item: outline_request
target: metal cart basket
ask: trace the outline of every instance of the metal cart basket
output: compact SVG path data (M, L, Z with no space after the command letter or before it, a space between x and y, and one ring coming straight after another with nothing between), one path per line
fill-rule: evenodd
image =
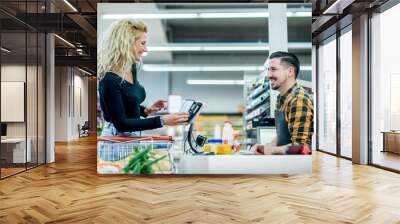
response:
M120 137L114 136L106 137L102 136L98 137L97 148L97 174L144 174L148 173L157 174L170 174L175 172L175 168L172 155L170 153L173 146L174 142L171 136L134 136ZM145 167L147 163L148 172L142 172ZM145 153L146 159L146 160L142 158ZM137 158L141 158L142 162L135 160L140 160ZM132 167L134 162L135 167Z

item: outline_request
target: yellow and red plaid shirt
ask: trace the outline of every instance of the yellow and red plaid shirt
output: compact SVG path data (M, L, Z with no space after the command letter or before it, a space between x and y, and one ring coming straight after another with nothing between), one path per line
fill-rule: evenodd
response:
M285 112L285 119L288 124L288 130L292 137L292 145L307 145L311 146L311 139L314 131L313 122L313 101L311 96L299 85L295 84L282 96L278 95L277 100L276 106L277 110Z

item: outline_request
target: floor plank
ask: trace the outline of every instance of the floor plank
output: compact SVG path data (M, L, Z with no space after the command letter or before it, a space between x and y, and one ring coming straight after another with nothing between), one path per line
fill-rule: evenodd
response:
M57 143L56 148L56 163L39 167L0 181L0 223L400 223L400 175L369 166L355 165L349 161L318 152L313 154L313 173L309 175L243 175L155 176L151 177L139 176L100 176L96 174L96 138L90 137L65 144Z

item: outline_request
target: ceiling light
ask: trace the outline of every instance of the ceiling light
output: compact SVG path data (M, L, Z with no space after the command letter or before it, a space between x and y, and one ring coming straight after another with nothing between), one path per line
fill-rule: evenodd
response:
M187 80L186 84L187 83L189 85L244 85L244 80Z
M74 45L65 39L60 36L56 34L53 35L68 45L74 48L75 48L75 45Z
M128 18L133 19L183 19L198 18L198 14L196 13L183 13L179 14L167 13L161 13L159 14L106 14L102 15L102 18L105 19L124 19Z
M203 47L203 51L267 51L269 50L269 46L265 45L261 45L257 46L205 46Z
M210 66L206 66L186 65L161 65L147 64L143 65L143 71L162 72L192 72L211 71L255 71L262 70L263 66Z
M64 1L73 11L78 12L78 10L69 2L67 1L69 0L64 0Z
M101 16L102 19L123 19L127 18L136 19L205 19L228 18L268 18L270 14L266 11L258 11L251 12L208 12L186 13L179 12L171 13L149 13L145 14L129 13L118 14L114 13L106 13ZM311 11L291 11L287 13L287 17L311 17Z
M287 12L287 17L312 17L312 12L310 11L300 11L302 12L298 11L300 12ZM288 15L288 13L293 13L290 15Z
M182 46L174 45L170 45L168 46L148 46L148 51L201 51L202 49L202 47L200 46Z
M259 66L203 66L202 68L201 66L201 71L257 71L259 68Z
M7 53L10 53L12 51L4 47L1 47L1 49L0 47L1 51L3 51Z
M182 71L186 72L201 71L200 66L186 66L162 65L158 65L147 64L143 65L143 71L161 72L178 72Z
M300 66L300 71L312 71L312 66L310 65L306 65L308 66Z
M324 11L322 14L330 14L328 13L336 14L340 14L337 12L339 4L341 1L342 0L337 0L325 10Z
M269 17L269 13L266 11L264 12L245 12L227 13L200 13L198 14L198 18L265 18Z
M92 75L93 74L85 70L78 67L78 71L79 70L84 73L88 75Z
M208 44L200 43L194 43L190 44L184 43L174 43L162 46L148 46L148 50L152 52L163 51L169 51L173 52L178 51L233 51L269 51L269 43L260 43L254 42L256 43L206 43ZM288 44L288 49L311 49L311 42L292 42Z
M184 65L162 64L156 65L158 64L145 64L143 65L143 69L144 71L153 72L200 72L205 71L209 72L214 71L214 72L221 71L264 71L264 66L251 65L247 66L222 65ZM301 66L300 69L302 71L310 71L312 70L312 66L308 65L306 66Z

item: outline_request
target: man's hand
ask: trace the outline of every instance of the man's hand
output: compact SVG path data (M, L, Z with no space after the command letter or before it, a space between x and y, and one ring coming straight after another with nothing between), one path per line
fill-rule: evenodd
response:
M255 153L253 154L260 155L264 155L281 154L285 154L286 148L286 146L273 146L269 144L265 145L260 144L256 144L250 149Z
M260 144L256 144L252 146L251 151L255 154L260 155L264 155L264 149L265 145Z
M152 115L157 112L164 108L166 108L167 104L167 101L161 100L156 101L151 107L145 109L145 113L148 115Z
M254 153L254 154L261 155L270 155L274 153L274 148L276 147L269 145L258 144L254 145L251 149Z

